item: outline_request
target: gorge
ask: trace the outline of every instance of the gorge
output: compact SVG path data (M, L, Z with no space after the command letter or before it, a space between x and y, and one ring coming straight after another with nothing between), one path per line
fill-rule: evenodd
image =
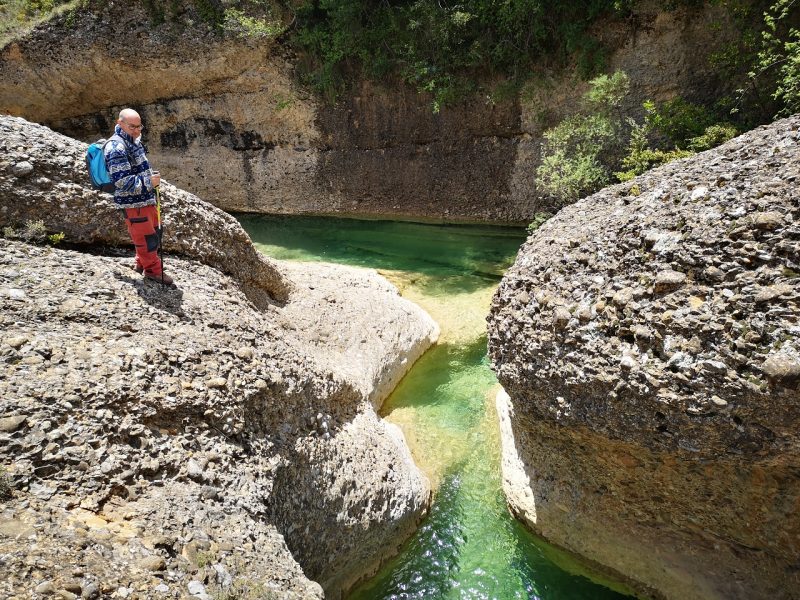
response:
M7 573L0 594L12 598L344 598L593 598L627 594L656 598L800 598L800 429L798 321L800 124L797 115L749 132L715 149L660 167L563 208L534 182L546 129L577 110L587 86L573 65L563 70L544 60L512 94L468 95L433 111L432 96L398 80L356 79L335 102L327 102L298 80L300 57L282 37L225 36L204 25L196 3L179 3L174 18L154 23L147 3L97 2L68 8L0 49L0 399L0 562ZM669 9L649 0L633 3L629 19L599 21L592 33L608 50L606 68L628 72L632 89L619 108L622 117L641 115L643 99L711 101L714 91L732 84L705 58L729 48L735 32L721 3L681 3ZM140 110L151 160L164 174L167 261L178 290L143 281L130 269L125 231L107 196L89 189L83 165L85 143L107 135L123 105ZM558 213L539 228L519 228L544 213ZM274 215L298 215L287 230L275 225Z

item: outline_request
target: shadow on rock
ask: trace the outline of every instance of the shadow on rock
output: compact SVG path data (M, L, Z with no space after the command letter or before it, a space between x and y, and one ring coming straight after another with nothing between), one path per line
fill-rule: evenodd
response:
M129 284L135 288L138 295L147 303L156 308L173 314L181 318L185 318L185 314L182 307L183 297L183 291L174 285L167 286L160 283L160 282L140 277L134 277L116 272L114 276L117 280Z

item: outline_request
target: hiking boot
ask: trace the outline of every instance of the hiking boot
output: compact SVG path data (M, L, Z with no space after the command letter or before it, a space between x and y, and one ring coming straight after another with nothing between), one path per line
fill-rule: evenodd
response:
M168 275L164 273L160 274L156 274L145 272L144 277L164 284L168 286L173 284L173 279Z
M133 268L137 273L142 274L144 270L144 269L142 266L137 263L135 263L130 267Z

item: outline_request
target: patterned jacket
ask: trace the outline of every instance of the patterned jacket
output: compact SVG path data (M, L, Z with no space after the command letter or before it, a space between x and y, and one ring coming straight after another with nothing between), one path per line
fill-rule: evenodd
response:
M114 195L114 202L117 208L121 209L142 207L156 204L155 192L150 179L149 164L146 156L145 149L140 140L135 140L116 124L114 134L123 140L124 144L114 137L105 145L104 154L110 177L115 186Z

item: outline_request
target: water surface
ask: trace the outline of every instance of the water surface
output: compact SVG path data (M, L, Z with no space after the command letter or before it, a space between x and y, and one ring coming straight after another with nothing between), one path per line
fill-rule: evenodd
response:
M436 319L442 330L441 341L418 361L385 403L381 415L402 428L416 461L431 480L436 492L430 514L399 556L350 596L350 600L407 599L490 599L602 600L625 597L589 579L585 570L572 559L528 533L508 512L501 488L499 431L493 402L498 383L489 367L486 351L485 320L493 292L502 274L512 263L525 234L524 229L483 226L436 225L385 221L365 221L328 218L243 216L238 217L259 249L278 259L334 262L377 269L397 286L403 295L423 307Z

